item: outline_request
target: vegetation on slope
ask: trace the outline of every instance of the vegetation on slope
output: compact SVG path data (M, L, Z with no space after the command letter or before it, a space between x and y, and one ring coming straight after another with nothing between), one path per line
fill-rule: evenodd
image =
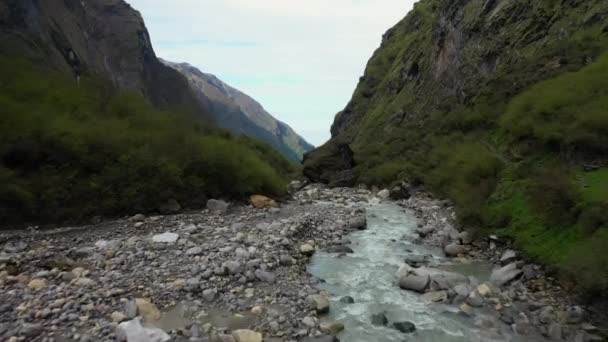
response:
M175 199L186 207L199 207L210 197L236 198L255 193L282 194L288 172L293 172L292 165L266 145L246 138L235 138L222 131L210 129L208 124L197 121L190 114L159 111L139 95L118 93L107 83L85 78L79 84L58 74L34 67L27 62L0 57L0 214L0 221L4 225L40 222L74 221L98 215L113 215L154 211L169 199Z
M372 57L350 103L337 117L332 130L334 142L348 140L353 150L358 180L368 184L386 186L405 179L454 200L462 224L483 234L496 233L514 238L516 244L533 257L551 266L574 281L590 295L608 290L608 245L608 63L608 27L605 20L608 16L608 3L598 0L561 2L532 0L492 2L477 0L421 0L407 17L386 33L381 46ZM338 157L312 153L305 167L314 168L320 161ZM318 151L330 150L326 145Z

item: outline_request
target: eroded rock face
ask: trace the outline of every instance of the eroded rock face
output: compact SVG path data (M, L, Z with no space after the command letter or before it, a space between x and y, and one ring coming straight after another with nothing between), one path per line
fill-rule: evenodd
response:
M10 42L0 45L0 53L14 54L33 60L35 64L51 67L77 78L82 75L94 75L110 81L120 89L138 92L145 96L160 108L177 108L184 105L190 108L200 108L190 90L186 79L176 71L159 62L152 47L149 35L141 15L123 0L99 0L77 1L49 0L42 1L32 0L7 0L7 3L0 7L0 42Z

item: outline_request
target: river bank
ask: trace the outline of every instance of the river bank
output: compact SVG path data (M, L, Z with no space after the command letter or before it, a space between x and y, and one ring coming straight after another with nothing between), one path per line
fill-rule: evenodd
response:
M168 216L137 216L89 227L60 229L50 232L26 231L1 235L5 250L0 255L0 338L9 341L118 341L136 330L135 318L140 317L146 326L155 326L158 340L197 341L333 341L331 335L340 333L344 325L331 317L336 308L333 299L344 294L332 293L325 285L327 280L309 275L319 256L340 259L347 255L360 253L348 234L364 231L368 223L383 221L382 213L365 210L382 202L409 210L416 223L410 235L400 232L401 225L396 225L394 234L412 244L435 246L439 254L446 244L456 257L450 262L468 265L480 260L495 260L497 254L502 253L500 245L493 250L473 243L453 226L453 213L449 205L422 194L394 202L389 200L386 192L375 194L363 189L325 189L314 184L294 194L293 200L276 207L256 209L251 206L230 206L220 201L211 202L207 211ZM458 302L453 288L425 293L426 298L434 298L428 309L441 304L466 313L465 318L475 324L479 317L477 311L493 309L504 324L521 336L557 335L557 323L564 340L594 341L596 329L585 322L584 311L576 306L533 265L534 276L527 279L530 269L516 260L517 275L501 287L487 285L491 292L469 309ZM400 266L411 276L419 266L436 267L432 260L421 257ZM463 291L468 290L462 303L469 303L468 295L481 289L471 280ZM400 282L395 273L399 265L386 269L397 290ZM486 320L480 322L488 330L493 329ZM398 290L409 295L424 296L405 290ZM524 312L526 320L515 311Z

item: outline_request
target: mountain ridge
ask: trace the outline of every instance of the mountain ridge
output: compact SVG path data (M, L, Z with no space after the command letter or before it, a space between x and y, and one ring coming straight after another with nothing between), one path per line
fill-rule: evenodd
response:
M264 109L262 105L250 96L220 80L217 76L204 72L188 63L177 63L161 60L164 64L170 66L184 75L202 105L206 107L213 116L217 125L238 135L243 134L267 142L273 146L289 159L300 162L304 154L314 147L296 133L290 126L275 118Z

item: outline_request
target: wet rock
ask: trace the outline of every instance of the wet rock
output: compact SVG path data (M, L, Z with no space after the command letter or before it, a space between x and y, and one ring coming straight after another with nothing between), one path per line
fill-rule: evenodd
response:
M506 266L493 270L490 277L490 282L499 287L503 286L507 284L518 277L521 276L522 272L517 266L517 263L512 263Z
M234 337L237 342L262 342L263 338L262 334L251 330L244 329L240 329L232 332L232 336Z
M437 291L433 292L428 292L421 296L422 301L423 300L431 303L444 302L448 300L448 295L447 291Z
M347 304L351 304L355 303L355 301L352 297L348 296L345 296L340 299L341 304L342 303Z
M335 246L330 246L325 250L329 253L333 253L348 254L354 253L354 252L350 247L341 245L333 245Z
M157 307L152 303L149 300L141 298L137 298L135 301L138 311L139 315L146 321L156 321L161 318L161 314Z
M490 285L483 283L484 284L480 284L477 288L477 292L483 297L487 297L491 295L492 295L493 291Z
M319 294L317 295L312 295L308 296L307 301L311 304L312 308L316 310L316 312L321 314L328 313L330 309L330 305L329 300L325 295Z
M416 328L415 324L405 321L407 322L397 322L393 323L393 328L403 333L413 333L416 329Z
M465 301L467 304L473 307L481 307L483 306L485 302L482 296L476 291L472 291L469 295Z
M179 237L179 235L175 233L167 232L164 233L155 235L152 237L152 241L158 243L163 243L172 244L176 243Z
M387 326L389 322L387 317L385 313L380 313L376 314L373 314L371 317L371 322L373 325L380 326Z
M229 203L226 202L221 200L211 199L207 201L207 206L206 204L207 209L211 211L216 213L223 214L227 212L229 207Z
M417 292L422 293L426 290L430 282L430 276L423 276L409 275L399 278L399 284L400 288Z
M367 220L365 216L361 216L354 218L350 219L348 224L351 229L362 230L368 229L367 228Z
M331 335L336 335L345 329L344 324L340 322L334 321L329 321L327 322L322 322L319 326L320 330L324 333Z

